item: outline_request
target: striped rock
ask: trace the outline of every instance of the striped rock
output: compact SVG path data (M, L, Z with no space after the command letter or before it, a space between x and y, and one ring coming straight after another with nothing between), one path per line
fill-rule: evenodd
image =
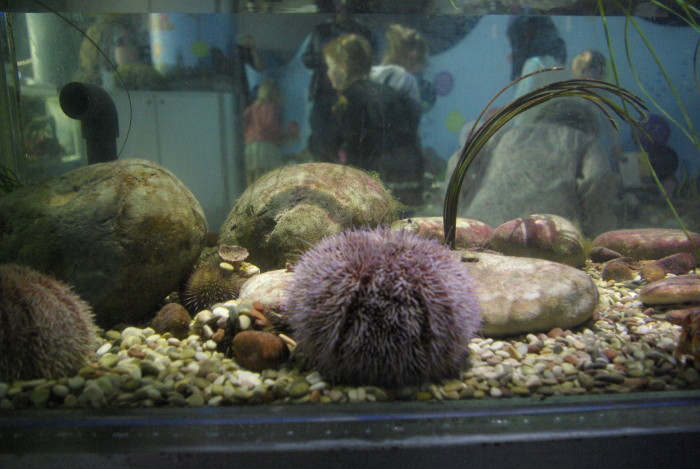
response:
M494 230L488 225L480 221L464 218L457 218L455 244L456 249L464 249L476 247L483 247L490 242ZM414 232L420 236L436 239L439 243L444 244L445 240L443 226L443 217L416 217L399 220L391 224L391 230L398 230L402 229Z
M511 256L538 258L560 263L579 268L584 266L587 258L584 239L581 233L572 223L560 216L549 214L534 214L526 217L517 218L504 223L494 230L491 245L492 249Z

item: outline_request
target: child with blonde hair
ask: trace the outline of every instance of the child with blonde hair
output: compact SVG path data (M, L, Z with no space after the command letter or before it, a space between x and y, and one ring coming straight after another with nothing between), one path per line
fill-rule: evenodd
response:
M389 187L394 186L410 189L402 193L395 189L394 194L406 204L416 203L422 194L421 186L423 170L422 155L417 151L419 110L411 101L390 86L372 81L369 76L373 60L373 52L370 44L363 36L348 34L339 37L328 43L323 50L330 82L340 96L333 108L334 123L329 129L329 136L331 161L345 163L376 172Z

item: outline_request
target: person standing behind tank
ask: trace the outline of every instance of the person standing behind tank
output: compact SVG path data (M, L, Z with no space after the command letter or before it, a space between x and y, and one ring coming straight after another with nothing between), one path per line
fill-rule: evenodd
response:
M332 40L344 34L354 33L366 38L373 47L374 45L374 36L369 28L355 20L352 15L354 11L352 5L348 0L336 6L333 18L317 25L312 32L307 46L302 56L302 61L305 67L312 70L308 98L312 103L309 121L311 132L308 142L308 148L317 160L324 161L333 161L334 157L331 146L326 137L328 124L332 119L332 108L337 99L337 94L328 79L326 66L323 56L323 47ZM324 10L330 9L332 2L318 2L319 6L324 5Z
M574 79L591 79L604 81L606 76L606 70L607 66L605 57L601 52L591 49L587 49L576 56L572 61L571 70ZM622 148L616 131L604 114L601 112L597 114L600 127L599 140L605 151L608 152L610 164L615 172L619 172L619 160L622 155ZM615 100L616 96L608 96Z
M566 46L555 24L549 16L517 16L509 24L506 34L511 46L512 56L511 82L530 73L553 67L561 67L566 63L567 55ZM563 80L569 77L569 73L562 71L550 71L533 75L520 81L515 87L514 97L517 98L529 92L553 82ZM514 124L525 123L534 113L527 111L518 116L513 120Z
M386 34L387 44L386 51L380 65L372 66L370 78L374 81L388 85L412 99L419 105L421 100L418 82L415 74L425 69L428 59L428 47L423 37L416 30L397 24L393 24L388 27Z
M266 80L258 88L256 101L246 108L244 112L245 163L246 184L250 185L258 178L267 172L282 165L284 161L279 148L283 142L283 134L281 121L282 109L281 105L282 99L281 93L274 80Z
M330 148L335 157L333 161L349 164L367 170L377 171L384 182L402 182L421 179L422 171L422 160L419 154L400 151L407 145L414 145L417 139L417 130L420 117L416 107L405 97L389 86L371 81L369 75L373 60L373 51L369 42L361 35L350 34L339 37L326 44L323 51L328 71L329 80L339 96L332 109L333 113L332 126L328 130Z
M410 105L412 115L419 120L422 112L421 97L418 81L415 75L426 68L428 60L428 47L424 38L414 29L398 24L391 24L386 31L387 46L381 64L373 66L370 73L370 80L389 86L397 91L406 101L406 105ZM398 177L392 179L394 184L389 183L393 192L406 203L416 205L422 203L423 193L423 175L425 160L420 139L416 130L414 140L404 140L395 153L400 153L402 159L415 162L414 173L404 175L409 179L401 181Z

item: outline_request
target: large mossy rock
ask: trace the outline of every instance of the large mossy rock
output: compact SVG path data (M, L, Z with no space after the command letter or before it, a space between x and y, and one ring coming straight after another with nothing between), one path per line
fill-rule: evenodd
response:
M390 223L395 220L398 203L384 187L378 179L363 171L346 166L328 163L308 163L277 168L256 180L240 197L230 213L220 231L220 243L245 247L250 253L248 260L263 270L283 268L286 262L295 260L301 253L327 236L336 234L350 227L373 227Z
M99 326L107 327L120 323L134 323L148 319L158 310L158 305L166 295L176 288L187 274L203 249L207 227L203 210L189 190L171 172L156 164L145 160L126 159L81 168L32 186L21 188L0 199L0 263L11 262L28 265L72 285L77 293L92 306Z

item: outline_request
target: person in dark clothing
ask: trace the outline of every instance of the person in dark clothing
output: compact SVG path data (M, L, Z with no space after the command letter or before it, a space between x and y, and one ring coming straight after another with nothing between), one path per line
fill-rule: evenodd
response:
M373 52L369 43L364 37L354 34L349 34L338 37L325 45L323 52L328 69L329 82L340 94L332 108L332 119L326 133L329 151L336 161L379 173L381 180L391 185L411 183L419 185L422 179L423 163L421 154L418 150L418 125L420 118L420 111L409 98L387 85L370 81L369 76L373 59ZM401 200L406 204L415 200Z
M523 74L523 68L526 61L533 57L551 56L558 64L565 64L567 56L566 46L551 18L547 16L517 16L509 25L506 33L512 49L512 63L511 80L515 80Z
M352 12L347 5L338 5L333 18L317 25L313 31L307 46L302 56L302 60L305 66L312 70L308 99L313 102L311 110L310 121L311 133L308 143L309 150L319 161L332 161L334 157L330 144L325 137L328 123L332 118L332 108L338 97L328 79L326 66L323 57L323 46L340 35L354 33L366 38L373 47L375 39L370 29L357 21L352 16Z

